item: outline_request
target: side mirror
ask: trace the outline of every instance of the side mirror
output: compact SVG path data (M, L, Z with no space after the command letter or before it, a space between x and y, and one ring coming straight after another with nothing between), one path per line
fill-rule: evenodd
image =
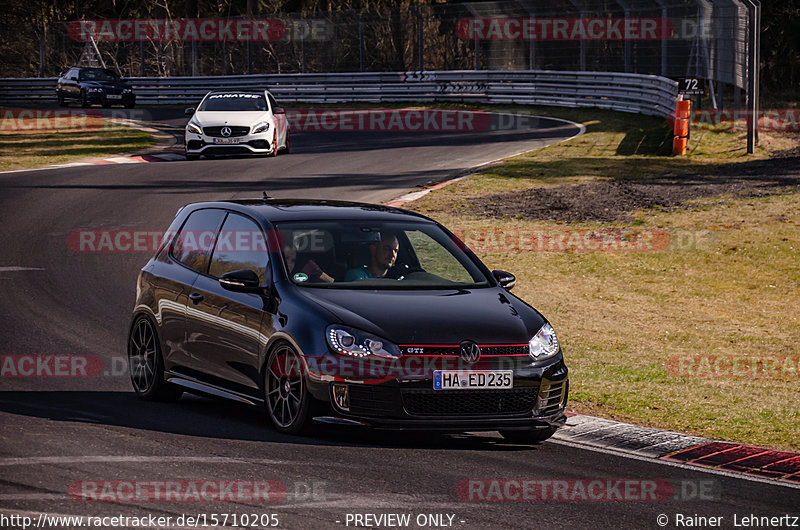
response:
M277 115L280 114L286 114L286 110L283 108L274 108L273 110L273 114Z
M514 275L508 272L500 270L493 270L492 274L499 284L503 288L510 291L515 285L516 279Z
M225 274L219 278L219 282L222 287L228 290L238 292L254 292L261 289L260 281L257 274L251 270L237 270Z
M195 110L195 108L193 107L187 107L189 108L185 108L184 113L187 116L191 116L194 114Z

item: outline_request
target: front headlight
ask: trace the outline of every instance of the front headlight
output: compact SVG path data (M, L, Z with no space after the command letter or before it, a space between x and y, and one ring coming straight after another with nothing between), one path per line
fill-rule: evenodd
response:
M96 93L103 92L103 89L99 87L93 87L88 89L89 92Z
M202 134L202 132L199 126L195 123L191 121L187 124L186 128L187 132L189 132L197 134Z
M127 89L123 89L123 93L125 94L129 94L133 93L133 90L129 88L125 88Z
M253 129L251 134L256 134L268 131L270 127L270 123L265 121L266 122L261 122L255 125Z
M367 357L372 355L382 357L400 357L401 354L398 347L386 340L371 334L349 327L338 325L330 325L326 331L326 338L328 343L332 350L340 354L355 357Z
M554 356L559 350L559 343L555 331L549 323L545 323L533 338L529 342L529 355L535 360L542 360Z

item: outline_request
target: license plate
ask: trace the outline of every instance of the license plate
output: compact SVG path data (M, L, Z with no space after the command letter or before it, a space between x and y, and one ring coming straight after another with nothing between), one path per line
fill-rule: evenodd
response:
M241 141L240 140L239 138L214 138L213 141L214 144L237 144Z
M116 100L122 99L122 96L120 95L106 95L107 99L111 99Z
M447 370L436 370L434 373L433 386L434 390L478 389L506 389L513 388L513 371L469 371Z

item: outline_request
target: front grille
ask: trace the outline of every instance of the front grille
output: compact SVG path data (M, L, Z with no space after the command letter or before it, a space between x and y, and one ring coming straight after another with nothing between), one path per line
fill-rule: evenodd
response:
M210 146L205 148L202 153L206 155L225 155L248 154L252 154L253 152L249 148L233 145L229 146Z
M107 94L114 95L118 95L122 94L122 89L117 88L105 87L104 87Z
M536 403L538 392L538 387L519 388L502 390L457 390L453 391L415 390L403 390L402 395L405 408L410 415L427 416L463 416L486 415L509 415L527 413L531 413Z
M229 137L236 137L245 136L249 133L250 129L249 127L241 126L228 126L231 130ZM224 126L211 126L205 127L203 129L204 134L208 136L223 137L221 131Z
M540 400L537 404L537 410L536 412L538 416L548 416L556 413L561 409L568 383L564 381L550 383L549 387L543 387Z
M350 407L350 412L357 414L362 414L368 416L389 416L394 415L397 393L396 389L383 387L372 385L354 385L349 385Z
M404 355L413 356L420 353L408 353L409 349L414 352L416 348L423 348L424 354L425 355L460 356L461 351L459 346L422 346L404 345L400 347ZM481 346L481 356L485 356L490 355L494 356L507 355L527 355L529 352L529 347L526 343L525 345L503 345Z

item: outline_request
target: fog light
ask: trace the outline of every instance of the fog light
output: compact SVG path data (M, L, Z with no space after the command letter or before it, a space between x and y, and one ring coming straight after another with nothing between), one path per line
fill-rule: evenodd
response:
M333 384L332 389L333 397L337 407L343 410L348 411L350 406L349 399L349 389L348 385L342 384Z

